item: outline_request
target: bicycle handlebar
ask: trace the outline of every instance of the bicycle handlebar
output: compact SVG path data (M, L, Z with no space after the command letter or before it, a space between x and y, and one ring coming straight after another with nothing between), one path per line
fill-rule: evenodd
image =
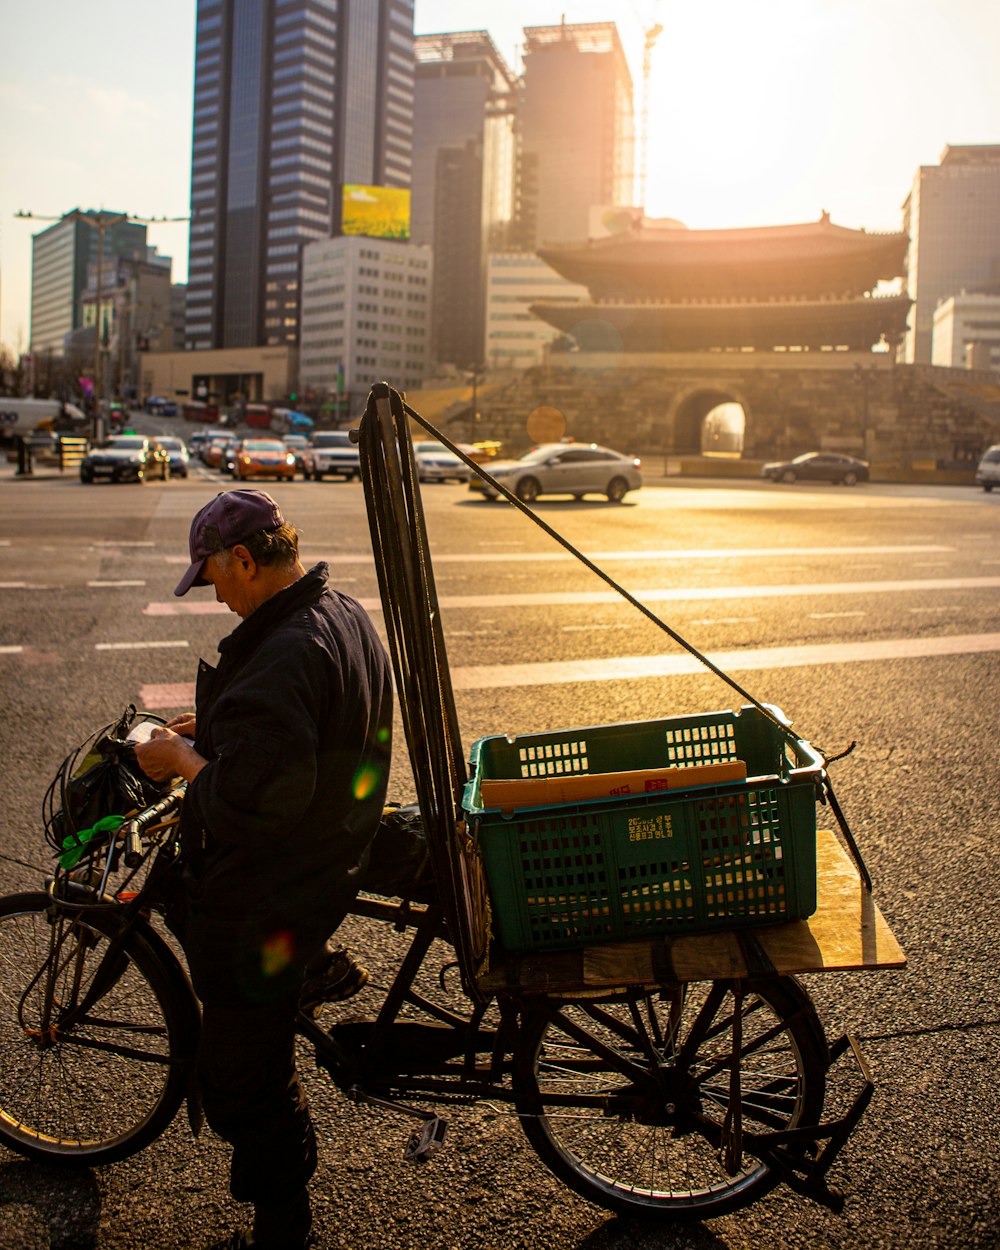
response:
M121 827L118 834L125 840L124 862L127 868L136 868L141 864L143 856L141 833L149 826L160 822L179 806L186 790L186 783L182 783L170 791L165 797L128 820Z

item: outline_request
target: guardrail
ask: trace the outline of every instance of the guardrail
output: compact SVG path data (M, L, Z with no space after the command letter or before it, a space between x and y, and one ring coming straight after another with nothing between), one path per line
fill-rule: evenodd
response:
M78 468L88 450L89 445L87 439L79 437L62 437L58 438L58 457L60 472L68 468Z

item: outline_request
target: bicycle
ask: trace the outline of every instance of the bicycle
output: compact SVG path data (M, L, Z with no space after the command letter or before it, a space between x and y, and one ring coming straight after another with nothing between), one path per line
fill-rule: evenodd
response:
M424 903L360 894L351 913L413 929L409 950L371 1020L324 1027L302 1012L298 1031L315 1046L317 1062L350 1100L420 1120L406 1147L407 1158L425 1159L442 1145L446 1121L415 1101L508 1104L519 1118L531 1147L555 1176L592 1202L623 1215L659 1218L711 1218L756 1200L781 1179L833 1206L840 1202L822 1178L870 1098L870 1081L847 1117L822 1126L825 1075L844 1045L831 1052L811 1001L799 982L790 976L626 989L593 997L534 998L515 992L457 1010L420 994L413 985L435 939L448 939L435 890L424 888ZM186 1096L193 1128L199 1123L192 1076L199 1007L179 958L155 926L158 884L174 860L183 784L112 832L71 871L57 869L44 890L0 899L0 1142L27 1157L61 1163L98 1165L121 1161L152 1143L173 1120Z

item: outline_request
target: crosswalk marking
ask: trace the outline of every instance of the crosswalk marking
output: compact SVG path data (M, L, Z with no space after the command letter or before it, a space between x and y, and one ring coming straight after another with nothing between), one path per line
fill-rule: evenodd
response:
M723 671L729 673L807 666L833 665L1000 652L1000 633L955 635L932 638L899 638L855 642L752 649L707 653L712 662ZM708 673L704 665L688 653L504 665L457 666L451 669L452 685L457 692L490 689L588 682L618 682ZM194 682L141 686L139 703L149 710L185 708L194 705Z
M916 579L875 581L737 586L650 588L629 591L638 601L648 604L668 602L729 601L758 598L837 596L860 594L874 594L996 589L1000 588L1000 577L972 577L968 578ZM624 602L617 592L607 590L586 592L535 592L439 596L439 607L454 610L567 606L596 606ZM229 612L227 606L214 601L196 600L150 602L142 611L147 616L207 615ZM359 598L362 607L371 612L382 610L381 598Z

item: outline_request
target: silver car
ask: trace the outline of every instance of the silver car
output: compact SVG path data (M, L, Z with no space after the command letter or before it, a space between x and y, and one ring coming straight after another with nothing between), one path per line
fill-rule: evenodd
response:
M541 444L514 461L492 461L483 467L522 502L531 503L541 495L570 495L578 501L588 494L603 494L610 502L619 503L627 493L642 486L640 459L594 444L569 443ZM498 498L498 491L474 474L470 474L470 489L481 491L489 498Z
M450 480L461 483L469 480L469 470L463 461L440 443L428 441L414 442L414 453L419 481L424 482L444 482Z
M976 475L976 483L981 486L985 492L991 492L995 485L1000 490L1000 444L989 447L983 455L978 465Z

